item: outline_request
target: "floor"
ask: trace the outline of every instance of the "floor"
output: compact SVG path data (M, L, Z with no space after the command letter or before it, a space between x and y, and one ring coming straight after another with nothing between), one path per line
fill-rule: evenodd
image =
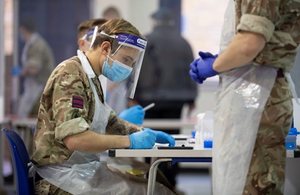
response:
M193 170L188 170L186 171L182 171L178 174L177 179L177 189L178 189L186 195L211 195L211 178L207 170Z
M209 174L208 169L181 169L178 175L177 176L177 189L181 192L183 192L179 194L184 195L211 195L211 178ZM5 195L14 195L16 194L11 191L10 191ZM0 195L2 195L1 191L0 190Z

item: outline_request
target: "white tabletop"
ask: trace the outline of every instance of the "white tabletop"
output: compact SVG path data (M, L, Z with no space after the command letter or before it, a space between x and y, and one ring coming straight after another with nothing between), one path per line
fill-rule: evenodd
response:
M11 117L7 117L3 119L0 122L1 124L2 122L2 124L11 122L15 127L15 125L28 126L35 126L37 122L37 119L35 118L21 118Z
M212 150L210 149L160 149L154 148L152 149L115 149L109 150L109 156L112 157L155 157L174 158L212 158ZM287 150L286 155L287 158L299 158L300 156L300 152L299 150L293 151L295 150Z
M212 151L209 149L160 149L154 148L156 149L122 149L110 150L109 152L109 156L114 157L155 157L174 158L176 157L181 158L211 158L212 156Z

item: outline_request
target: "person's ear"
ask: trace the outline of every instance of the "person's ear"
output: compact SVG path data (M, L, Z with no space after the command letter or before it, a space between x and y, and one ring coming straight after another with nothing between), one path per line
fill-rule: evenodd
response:
M77 42L79 48L81 51L84 46L85 45L85 41L83 39L79 39Z
M111 43L108 41L104 41L101 45L101 51L103 55L107 55L110 54L111 50Z

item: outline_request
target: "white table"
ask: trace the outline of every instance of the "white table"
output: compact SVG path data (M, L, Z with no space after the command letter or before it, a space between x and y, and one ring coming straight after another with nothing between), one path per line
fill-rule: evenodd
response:
M198 161L204 160L203 161L203 162L207 162L207 160L211 160L212 156L212 151L209 149L160 149L154 148L156 149L135 150L137 149L123 149L109 150L109 156L112 157L144 157L159 158L153 162L150 168L149 173L148 183L147 190L147 195L153 195L154 193L156 179L156 175L158 166L161 162L167 162L171 161L175 158L182 158L194 159Z

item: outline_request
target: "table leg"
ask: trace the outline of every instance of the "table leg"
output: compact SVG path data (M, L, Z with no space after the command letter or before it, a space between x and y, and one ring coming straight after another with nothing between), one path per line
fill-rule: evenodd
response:
M173 160L170 158L166 158L164 159L159 159L154 162L151 166L149 172L148 184L147 189L147 195L152 195L154 194L156 178L157 171L158 165L162 162L168 162Z

